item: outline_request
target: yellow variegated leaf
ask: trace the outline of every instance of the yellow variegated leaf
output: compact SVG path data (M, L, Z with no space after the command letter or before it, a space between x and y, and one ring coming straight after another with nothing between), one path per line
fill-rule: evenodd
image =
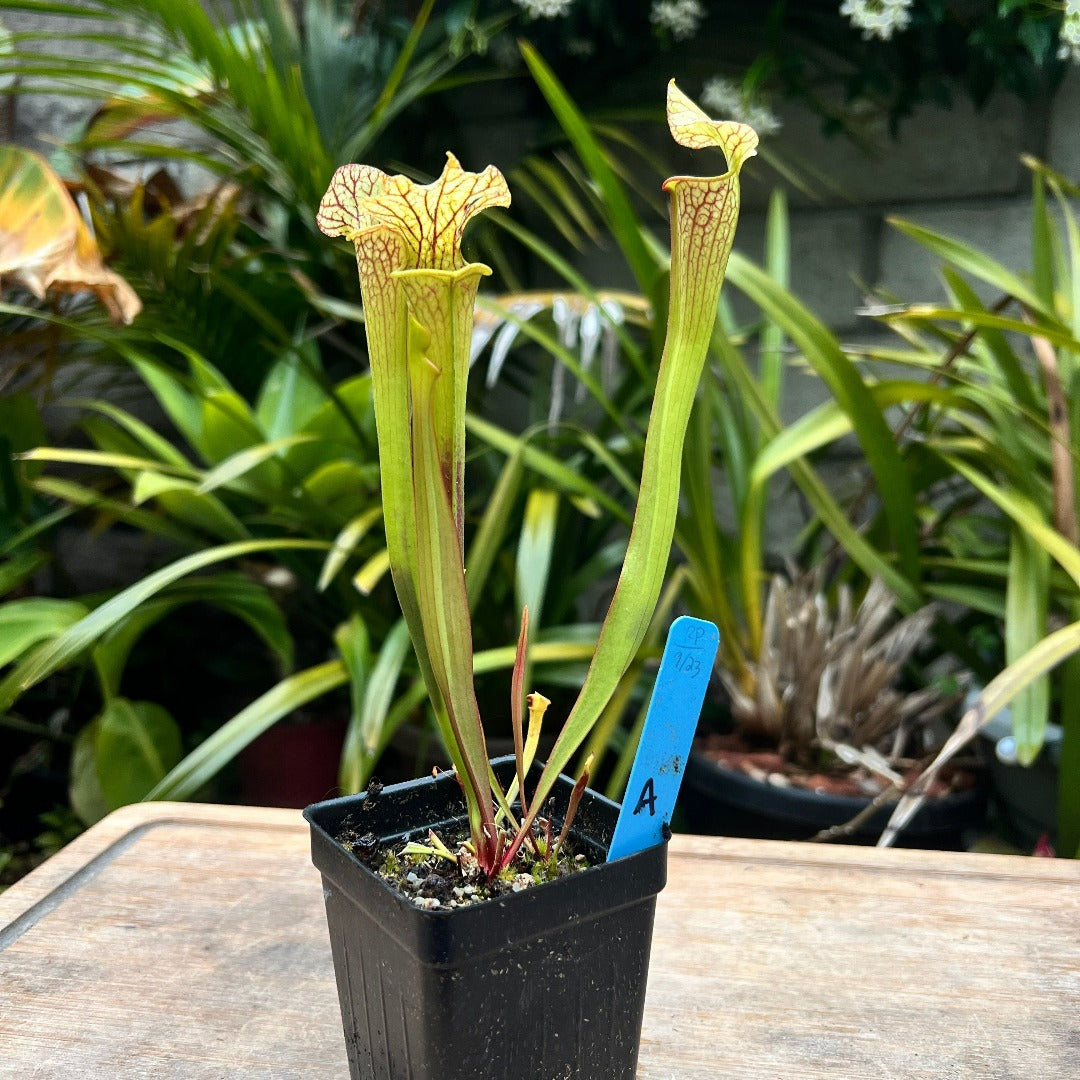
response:
M108 100L95 111L88 122L83 138L89 144L114 142L124 139L149 126L177 119L177 109L161 95L148 94L136 100L121 98Z
M100 250L62 181L40 156L23 148L9 145L0 147L0 288L6 279L13 279L41 299L51 290L73 292L92 290L104 304L115 321L130 323L142 308L137 294L119 275L105 267Z
M758 136L752 127L733 121L714 121L675 85L675 81L671 80L668 85L667 100L667 115L670 131L676 142L691 149L720 148L725 155L730 169L737 172L746 159L756 154Z

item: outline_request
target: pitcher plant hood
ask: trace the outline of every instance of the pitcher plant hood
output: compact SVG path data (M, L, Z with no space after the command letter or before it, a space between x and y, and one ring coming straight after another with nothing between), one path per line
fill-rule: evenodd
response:
M461 252L461 239L468 220L488 208L510 206L510 193L502 173L493 165L478 173L466 172L453 154L449 152L442 174L432 183L423 186L405 176L387 174L372 166L357 164L343 165L335 173L318 210L317 224L328 237L342 236L355 243L362 232L384 226L399 234L406 242L410 262L392 269L459 270L466 264Z
M719 296L733 242L740 206L739 174L745 161L756 153L758 136L750 126L736 122L712 120L671 81L667 93L667 117L672 136L680 145L699 150L719 149L724 154L728 171L714 177L674 176L662 185L670 199L671 246L668 323L645 444L637 505L623 566L582 689L555 744L535 792L526 823L534 820L560 772L566 767L605 708L644 639L663 585L678 510L682 449L696 391L702 375L716 319Z
M316 215L319 228L328 235L343 237L354 244L364 307L379 446L387 551L394 583L426 686L458 774L464 778L472 831L480 846L488 846L485 863L494 862L495 829L490 801L482 795L487 765L483 733L472 687L473 656L470 621L463 579L465 408L473 314L479 280L491 272L485 264L466 262L460 247L467 222L487 208L510 205L510 193L502 174L493 165L478 173L466 172L450 152L440 177L426 185L360 163L337 169Z

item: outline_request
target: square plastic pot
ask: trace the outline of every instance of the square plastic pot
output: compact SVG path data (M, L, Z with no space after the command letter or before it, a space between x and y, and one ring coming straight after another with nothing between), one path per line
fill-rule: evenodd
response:
M464 908L421 911L333 839L348 815L387 844L406 837L425 839L428 830L449 831L465 820L464 802L455 777L446 774L385 788L376 801L360 795L318 803L303 812L311 827L313 862L321 872L348 1058L353 1080L628 1080L635 1078L656 895L666 883L667 844L609 864L602 861L617 819L618 805L589 790L581 802L572 833L593 866L566 878ZM562 816L574 783L564 775L554 791L556 815ZM504 787L514 776L513 757L492 762Z

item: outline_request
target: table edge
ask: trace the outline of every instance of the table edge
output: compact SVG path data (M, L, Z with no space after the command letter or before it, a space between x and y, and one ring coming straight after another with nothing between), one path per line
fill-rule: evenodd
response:
M167 825L284 830L306 834L307 827L298 810L199 803L154 802L129 805L111 813L0 896L0 952L99 873L150 830ZM781 863L810 870L830 868L862 873L1000 880L1038 881L1047 885L1080 886L1080 861L978 853L887 849L679 834L671 840L671 855L675 860L735 862L760 866Z
M293 828L300 833L308 830L299 810L201 803L153 802L132 804L113 811L21 879L0 894L0 931L130 834L141 834L154 825L180 822L211 827L235 825L276 828ZM134 835L128 846L138 837Z

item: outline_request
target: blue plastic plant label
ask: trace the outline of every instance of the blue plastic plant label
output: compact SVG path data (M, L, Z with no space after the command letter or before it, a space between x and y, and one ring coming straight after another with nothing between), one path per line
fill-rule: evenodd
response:
M607 857L610 861L631 855L662 842L673 812L719 643L719 634L715 624L683 615L672 624L661 660L621 810Z

